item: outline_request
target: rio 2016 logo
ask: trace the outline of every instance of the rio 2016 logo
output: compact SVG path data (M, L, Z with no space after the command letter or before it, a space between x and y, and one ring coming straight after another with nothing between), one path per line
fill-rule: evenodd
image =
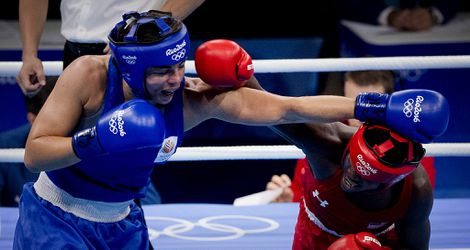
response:
M371 174L369 173L377 174L377 169L372 168L369 163L366 162L361 154L358 154L356 158L357 158L358 162L356 162L356 169L364 176L368 176Z
M122 118L123 113L124 115L124 111L120 110L120 111L115 112L111 118L108 123L110 132L114 134L118 134L118 132L120 136L123 137L127 134L126 133L124 129L124 121Z
M136 64L137 61L137 57L136 56L128 55L123 55L122 58L127 64L132 65Z
M422 122L420 120L420 113L422 110L421 106L424 100L424 97L422 96L418 96L417 95L416 100L411 99L411 98L405 101L404 104L403 112L406 117L411 118L413 115L413 122L416 123Z

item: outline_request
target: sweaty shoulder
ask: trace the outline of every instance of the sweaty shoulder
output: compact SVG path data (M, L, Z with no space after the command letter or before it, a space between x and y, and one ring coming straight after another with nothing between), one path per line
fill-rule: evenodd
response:
M98 109L101 104L105 89L106 89L107 69L109 59L109 55L101 56L93 56L83 56L78 58L68 66L58 80L58 85L66 86L69 90L79 98L85 108L85 112L93 112Z
M64 71L71 75L78 76L82 80L87 80L91 82L101 80L106 77L107 73L108 64L109 56L107 55L105 56L88 55L82 56L73 61Z

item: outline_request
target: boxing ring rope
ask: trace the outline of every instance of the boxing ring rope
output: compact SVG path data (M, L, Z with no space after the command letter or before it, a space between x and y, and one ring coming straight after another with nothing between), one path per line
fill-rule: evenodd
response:
M411 56L389 57L354 58L300 59L283 59L261 60L253 60L253 62L256 73L283 73L306 72L322 72L368 70L395 70L428 69L470 68L470 55L460 55L456 56ZM294 146L272 145L274 146L242 146L220 147L181 147L168 161L193 161L197 160L201 161L218 160L258 160L281 159L299 159L305 156L301 150ZM424 145L427 151L427 156L470 156L470 143L434 143ZM24 153L24 149L0 149L0 162L23 162ZM23 62L0 62L0 76L9 76L16 75L20 69ZM62 62L58 61L45 61L43 64L46 75L59 75L62 71ZM194 61L188 60L186 63L186 72L190 74L196 74Z
M224 160L267 160L290 159L297 159L305 157L304 153L301 150L294 146L288 145L265 145L261 146L237 146L215 147L184 147L178 148L177 152L168 161L201 161ZM464 156L470 156L470 143L433 143L431 144L424 144L426 151L426 156L434 156L438 157L445 156L457 157ZM24 149L20 148L15 149L0 149L0 162L14 162L19 163L23 162L24 153Z
M459 55L455 56L418 56L382 57L360 58L331 58L309 59L282 59L260 60L253 60L254 67L256 73L283 73L306 72L322 72L345 71L370 70L399 70L422 69L438 69L461 68L470 68L470 55ZM16 75L21 68L22 62L0 62L0 76L9 76ZM46 75L59 75L62 71L62 62L56 61L45 61L43 64ZM191 59L186 62L186 72L192 74L196 74L194 63Z

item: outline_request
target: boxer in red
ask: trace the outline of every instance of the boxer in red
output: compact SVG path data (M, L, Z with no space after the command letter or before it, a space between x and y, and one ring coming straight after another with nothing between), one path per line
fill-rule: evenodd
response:
M277 125L270 128L301 149L306 155L309 165L301 172L301 178L303 193L300 203L300 209L294 235L293 249L327 249L345 241L353 244L356 239L352 235L363 232L372 233L383 246L402 249L429 249L430 228L429 215L432 209L433 199L432 187L425 171L420 163L426 152L420 143L429 143L444 133L447 127L449 118L449 108L445 97L435 91L415 89L395 92L391 94L361 93L356 97L355 118L368 123L358 129L338 122L332 123L306 123ZM222 83L219 78L205 78L200 74L205 81L215 85ZM204 47L219 46L218 42L211 42ZM250 87L261 89L263 87L252 83ZM369 248L337 248L335 249L370 249ZM334 105L325 101L324 106ZM212 57L206 52L205 56ZM217 67L217 63L210 66Z
M301 181L303 190L293 244L293 249L326 249L337 240L345 235L366 231L375 234L382 244L393 248L428 249L429 245L430 231L429 215L432 209L433 199L432 187L425 171L420 163L425 151L421 144L405 138L385 127L366 124L357 130L340 123L324 124L313 123L301 125L281 125L273 128L303 150L307 157L309 164L301 173Z

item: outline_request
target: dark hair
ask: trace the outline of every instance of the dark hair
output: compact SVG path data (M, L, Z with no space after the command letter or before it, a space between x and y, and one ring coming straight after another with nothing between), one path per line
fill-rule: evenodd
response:
M172 34L177 32L181 29L182 23L180 20L171 17L173 13L154 10L150 10L144 13L131 12L124 15L124 19L127 19L127 21L123 21L117 29L117 33L111 33L110 39L115 43L130 42L128 41L124 41L125 36L126 36L134 25L138 20L146 17L151 18L158 20L163 20L170 28L170 30L160 30L157 24L151 22L139 25L135 33L136 43L153 43L158 42L171 35Z
M346 80L350 79L360 86L379 85L383 86L386 93L390 94L394 91L395 79L393 71L383 70L370 70L368 71L352 71L345 73L345 78Z
M363 136L366 143L369 148L375 152L373 149L375 145L380 145L390 139L393 144L393 148L385 152L382 157L378 157L380 161L381 161L391 167L399 167L403 164L408 163L414 163L418 164L425 154L425 150L420 143L410 141L402 142L398 140L391 136L391 132L388 130L376 128L365 129ZM412 148L412 157L410 160L408 155L409 153L410 145Z
M46 85L41 88L41 89L35 96L31 97L24 95L24 99L27 112L31 112L35 115L37 115L42 107L43 106L55 85L58 78L58 76L53 76L49 77L46 77Z

